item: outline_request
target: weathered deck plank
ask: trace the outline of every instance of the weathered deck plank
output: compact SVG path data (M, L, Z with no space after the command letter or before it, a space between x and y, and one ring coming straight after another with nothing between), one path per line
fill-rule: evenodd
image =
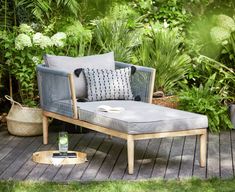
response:
M74 134L69 136L71 142L70 149L86 152L88 156L88 162L78 165L73 165L56 167L52 165L46 165L34 163L31 158L33 152L41 150L49 150L58 149L57 138L58 133L50 133L49 145L42 145L42 136L34 137L16 137L8 134L6 130L0 130L0 179L35 180L55 181L59 182L79 180L87 181L90 180L111 180L122 179L126 180L130 179L135 180L153 178L163 178L167 179L172 178L188 178L193 177L208 178L215 177L228 178L233 177L234 173L235 155L235 130L222 132L219 135L208 133L208 147L207 168L200 168L199 163L199 137L193 136L145 140L136 142L135 151L135 171L133 175L128 175L127 170L127 159L126 144L125 140L114 138L110 139L105 135L93 132L85 134Z
M128 169L126 169L125 174L123 178L125 180L135 180L138 174L143 158L146 152L147 147L150 141L151 140L139 140L141 141L136 141L135 152L134 151L135 155L134 168L134 173L132 175L128 174ZM126 158L127 160L127 157Z
M96 151L93 158L92 159L89 164L81 178L81 180L86 180L84 181L90 180L94 180L97 174L105 159L112 146L112 142L110 142L110 139L106 136L102 143Z
M29 173L25 179L26 180L38 180L44 172L49 165L43 164L36 164L36 165ZM46 146L45 144L43 150L55 150L57 149L57 145L56 138L57 138L55 134L54 133L52 137L50 133L50 137L49 142Z
M14 176L13 178L17 180L25 180L25 179L32 171L37 165L38 164L32 161L32 157L30 157L27 161L17 172ZM44 145L42 144L39 148L37 151L35 148L34 152L39 151L41 151L50 150L50 149L52 145L51 143L47 144L49 145ZM55 143L57 138L55 134L52 134L50 138L50 142L54 143ZM40 142L42 143L42 141Z
M196 137L195 150L194 163L193 172L193 176L196 177L203 179L206 178L206 167L204 168L200 167L199 161L200 157L199 153L200 151L200 146L199 148L200 140L199 136ZM208 156L208 152L207 150L207 154ZM208 160L207 161L208 163Z
M25 164L27 160L31 158L32 154L35 150L36 148L36 150L42 145L41 138L37 137L38 138L34 138L33 142L29 145L25 147L25 148L22 152L22 153L17 156L14 162L12 162L8 168L0 175L0 178L5 179L12 179L13 177L21 167Z
M144 179L149 178L151 177L151 173L158 153L161 141L161 139L152 139L149 144L146 150L148 150L147 151L142 161L141 165L137 178L140 179Z
M180 166L182 155L182 150L184 145L185 137L175 137L173 140L172 146L169 159L168 165L166 169L166 171L164 177L166 179L177 178L178 176Z
M81 152L85 152L88 146L91 142L95 136L97 134L93 133L91 134L85 134L82 138L78 145L75 149ZM83 172L81 171L80 171L82 166L84 165L74 165L71 171L67 177L68 178L63 178L67 181L74 180L78 180L78 178L80 178ZM89 162L84 163L86 164Z
M153 178L158 177L164 178L168 162L173 140L172 138L163 138L161 141L160 148L155 162L151 177Z
M232 158L233 172L234 177L235 175L235 130L232 130L231 133L231 144L232 152L231 150L232 154Z
M25 137L26 138L21 137L23 138L16 138L16 140L20 140L21 141L17 144L19 145L14 146L14 147L0 162L0 172L1 176L0 177L1 177L3 172L13 163L14 163L15 160L16 162L17 157L24 152L25 148L31 144L35 138L31 138Z
M123 148L124 141L122 138L121 140L117 138L112 138L112 147L107 155L105 160L103 164L101 166L96 176L95 180L105 180L109 179L110 176L117 159L120 153Z
M231 146L231 142L230 131L225 131L227 132L221 132L220 135L220 174L221 178L229 178L233 177L233 164L232 157Z
M216 177L220 177L220 171L219 148L220 143L219 142L219 134L209 134L208 147L208 151L207 168L207 178Z
M96 133L87 147L85 151L87 154L88 162L78 165L75 166L69 176L69 180L80 180L86 170L93 158L97 150L97 148L99 148L103 141L105 137L105 135Z
M1 160L6 156L18 145L21 140L20 138L16 137L13 138L13 139L6 141L6 143L1 144L0 155L0 160Z
M185 141L184 146L182 157L181 164L179 172L179 178L184 178L191 177L193 174L193 167L195 151L196 137L197 136L187 136L189 137L185 137Z
M0 139L1 137L0 141L0 145L6 145L14 138L16 138L12 135L9 135L8 131L4 129L0 131Z
M112 180L117 180L115 179L119 180L123 178L125 171L127 168L127 149L126 142L125 142L121 151L115 164L114 163L114 167L110 176L111 181Z

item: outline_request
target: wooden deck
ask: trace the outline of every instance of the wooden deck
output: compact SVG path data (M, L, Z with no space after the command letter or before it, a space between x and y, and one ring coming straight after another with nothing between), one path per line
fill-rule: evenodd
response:
M36 151L57 149L57 133L49 133L49 145L42 145L42 137L17 137L9 135L5 129L0 129L0 180L10 179L17 180L32 180L55 181L63 182L70 181L111 180L136 180L153 178L176 179L189 178L193 176L201 178L208 178L215 177L228 178L234 176L235 144L235 130L224 132L218 135L209 134L208 143L208 152L207 165L204 169L199 167L199 138L194 136L162 139L157 139L138 141L135 148L135 169L133 175L127 175L127 167L126 144L123 140L115 138L111 139L104 135L92 132L84 134L70 134L70 149L82 151L88 153L88 162L78 165L69 165L56 167L52 165L35 164L31 159L32 153Z

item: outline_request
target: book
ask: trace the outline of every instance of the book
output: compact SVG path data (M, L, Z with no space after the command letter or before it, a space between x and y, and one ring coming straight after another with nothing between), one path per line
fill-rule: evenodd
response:
M77 154L75 153L69 153L65 154L57 153L53 153L53 156L51 157L56 158L77 158Z
M101 112L105 112L116 113L121 113L119 112L126 110L122 107L113 107L106 105L101 105L97 107L97 110Z

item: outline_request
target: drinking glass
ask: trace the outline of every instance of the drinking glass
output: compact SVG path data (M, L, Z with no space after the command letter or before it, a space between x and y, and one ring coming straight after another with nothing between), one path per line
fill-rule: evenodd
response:
M66 132L59 132L59 153L62 155L67 155L68 149L68 133Z

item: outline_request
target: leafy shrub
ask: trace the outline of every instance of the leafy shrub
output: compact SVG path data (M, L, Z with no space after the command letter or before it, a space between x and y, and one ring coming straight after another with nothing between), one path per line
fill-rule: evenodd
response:
M77 0L62 1L60 0L51 1L47 0L41 1L26 1L22 0L18 2L17 7L21 12L21 8L23 8L23 12L29 16L27 17L32 17L30 18L26 18L31 22L36 20L38 24L39 23L42 23L46 25L50 22L51 19L57 16L62 15L66 17L70 15L70 16L73 15L74 17L78 15L79 8L79 4ZM22 22L26 22L24 20L24 18Z
M233 48L233 44L234 40L233 35L235 32L235 22L233 18L223 14L219 14L217 15L207 16L202 19L200 18L194 22L188 30L188 35L186 41L190 50L194 50L198 54L204 55L221 62L229 66L234 68L233 66L235 55Z
M222 43L221 58L220 58L222 62L226 63L228 67L231 67L235 72L235 31L233 31L230 35L230 37L224 41Z
M201 84L199 87L193 86L191 88L187 87L183 87L185 88L179 93L179 107L180 109L207 115L209 123L209 130L212 132L218 132L222 129L231 129L233 126L229 118L228 111L228 107L222 104L223 97L222 97L218 94L216 94L215 86L216 74L213 74L208 80L205 84Z
M188 31L191 33L186 44L189 50L193 60L190 71L187 77L188 83L190 85L199 86L200 84L204 84L208 81L208 77L216 73L216 79L214 85L216 89L215 94L219 95L227 102L235 102L235 64L234 66L235 58L235 31L233 31L235 28L235 23L233 19L226 15L220 14L218 15L214 15L211 17L207 17L201 20L197 21L196 25Z
M178 28L179 31L183 31L188 23L190 22L191 14L184 8L184 4L183 1L177 0L168 0L164 1L150 0L136 0L131 3L135 10L136 9L142 16L142 22L147 23L154 23L158 21L163 22L165 21L170 24L170 28Z
M153 31L150 36L143 37L143 41L136 55L137 59L136 60L139 65L151 67L156 69L155 86L155 90L158 91L160 90L166 93L171 93L176 87L180 80L184 79L185 76L188 71L188 65L191 59L187 54L184 54L180 47L182 41L178 38L178 34L174 31L170 31L169 29L161 29L163 30Z
M32 106L36 106L37 95L36 72L36 65L42 63L42 56L45 51L53 47L58 47L62 48L65 44L66 35L61 33L56 33L51 39L50 37L38 32L35 32L29 25L23 24L18 27L13 29L15 30L11 33L7 33L2 40L6 49L7 49L4 56L6 60L6 63L8 67L9 73L15 77L19 84L19 91L22 102L25 105Z
M218 26L226 29L231 32L234 31L235 31L235 24L234 20L230 17L226 15L222 14L218 15L216 15L215 18L215 22L216 26Z
M102 52L114 51L115 55L115 59L118 61L129 62L131 62L132 58L132 55L135 48L141 44L140 38L142 33L142 31L137 28L133 28L133 24L130 26L129 20L127 18L117 14L115 18L114 16L105 18L100 20L97 20L93 21L94 30L94 40Z
M217 94L224 98L223 99L223 100L229 103L235 101L235 73L233 70L222 63L210 58L203 55L198 55L197 57L193 59L193 60L190 66L189 64L190 69L186 79L188 85L193 85L197 87L201 85L199 84L204 84L208 81L209 77L216 73L216 79L214 83L214 88L215 94Z
M66 18L66 19L65 23L61 23L57 26L58 30L60 29L62 31L67 35L67 45L69 45L65 47L66 53L66 55L75 56L83 56L85 55L87 51L87 47L89 47L91 43L92 39L92 31L86 28L77 20L75 20L71 18ZM62 24L62 28L61 26Z
M85 53L78 50L79 42L86 43L91 40L91 33L87 32L82 26L77 24L72 28L71 26L64 32L60 32L52 33L51 31L47 31L47 33L52 35L46 35L46 33L37 31L30 26L26 24L22 24L18 27L15 27L13 32L9 33L5 32L1 32L0 41L1 42L0 47L3 51L9 73L15 77L19 84L19 92L21 100L23 104L29 106L33 106L37 105L38 93L37 89L36 72L36 65L42 63L42 57L44 53L57 54L77 56L80 52L81 54ZM82 33L71 33L71 28L75 30L75 29L79 28L80 32L82 30L88 33L89 35ZM72 42L68 40L68 37L74 40ZM77 40L74 44L75 39ZM87 39L83 38L86 37Z

